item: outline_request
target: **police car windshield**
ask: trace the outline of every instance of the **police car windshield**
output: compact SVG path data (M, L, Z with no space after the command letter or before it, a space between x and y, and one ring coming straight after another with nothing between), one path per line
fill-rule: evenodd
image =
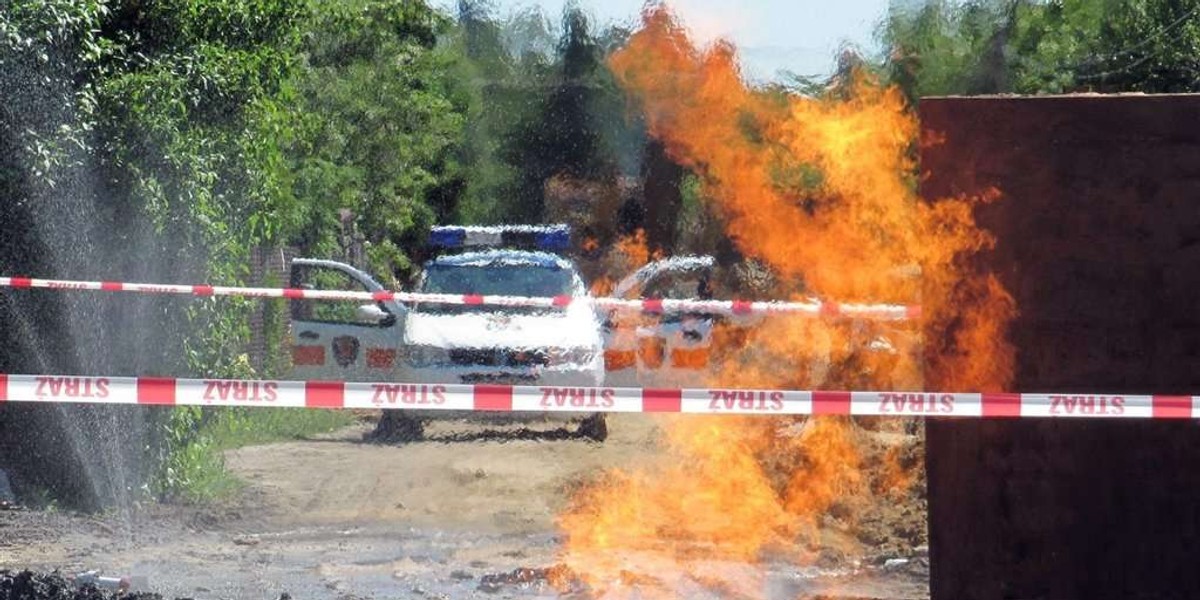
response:
M534 297L550 297L571 294L573 272L559 265L503 262L456 264L434 263L427 266L421 289L425 293L496 295ZM422 303L417 309L426 312L451 313L495 311L496 307L437 304ZM504 312L542 312L546 309L524 308L504 308Z

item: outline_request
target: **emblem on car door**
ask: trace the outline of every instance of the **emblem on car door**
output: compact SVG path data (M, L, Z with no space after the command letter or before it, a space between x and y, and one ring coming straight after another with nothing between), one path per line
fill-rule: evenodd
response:
M333 339L331 344L334 357L338 365L344 368L348 367L356 362L359 350L359 343L358 339L352 336L340 336Z

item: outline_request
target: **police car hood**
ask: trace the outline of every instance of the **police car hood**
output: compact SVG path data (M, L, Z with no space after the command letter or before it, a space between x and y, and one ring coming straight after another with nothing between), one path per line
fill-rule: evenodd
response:
M405 339L407 343L446 348L550 348L600 347L601 341L599 327L594 311L584 303L574 303L566 309L548 309L531 314L499 311L446 314L416 311L410 312L406 319Z

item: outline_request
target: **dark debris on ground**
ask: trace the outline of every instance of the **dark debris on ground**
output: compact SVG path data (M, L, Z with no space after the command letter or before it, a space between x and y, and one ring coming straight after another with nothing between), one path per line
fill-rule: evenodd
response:
M56 573L45 574L28 571L18 571L0 570L0 600L163 600L159 594L140 592L126 592L102 589L92 585L85 585L78 587L61 575Z

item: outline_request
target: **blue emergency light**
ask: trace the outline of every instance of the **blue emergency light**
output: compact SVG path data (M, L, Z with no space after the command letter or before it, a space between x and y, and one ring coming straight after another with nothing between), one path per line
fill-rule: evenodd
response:
M570 227L564 224L550 225L465 226L436 226L431 229L429 240L431 246L443 248L493 247L532 249L554 252L567 250L570 246Z
M466 235L465 227L433 227L430 232L428 242L430 246L445 248L452 248L463 247Z

